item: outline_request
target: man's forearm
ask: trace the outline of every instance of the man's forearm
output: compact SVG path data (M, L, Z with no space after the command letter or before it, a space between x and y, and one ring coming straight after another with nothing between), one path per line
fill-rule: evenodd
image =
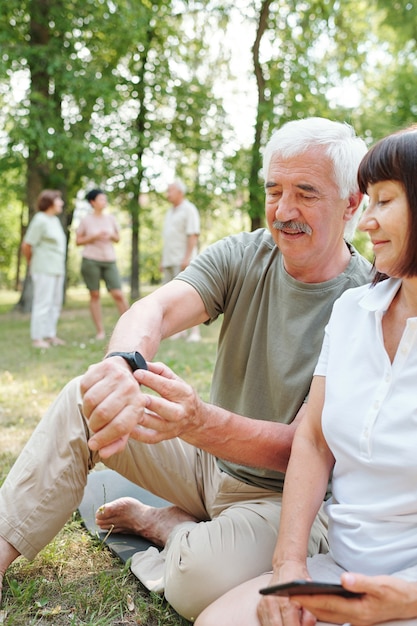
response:
M159 347L161 340L170 336L174 333L204 322L209 318L200 296L196 290L186 282L174 280L133 304L128 311L121 316L116 325L109 343L108 351L128 351L139 350L148 361L153 359Z
M161 328L163 323L162 314L156 303L151 301L147 302L145 297L141 302L133 305L120 317L114 329L108 345L108 352L117 351L130 351L137 350L143 355L146 360L152 360L156 353L163 337L161 333Z
M296 428L294 424L288 425L262 420L257 420L241 416L216 406L204 403L202 410L207 413L203 420L203 425L188 433L183 437L187 442L227 461L252 467L260 467L282 472L286 471L291 449L292 442Z

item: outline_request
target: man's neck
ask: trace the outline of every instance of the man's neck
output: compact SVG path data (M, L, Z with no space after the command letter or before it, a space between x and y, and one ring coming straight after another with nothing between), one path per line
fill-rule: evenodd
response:
M347 243L344 241L333 254L327 256L325 261L320 262L319 259L316 264L311 264L307 267L305 264L287 263L284 257L284 266L289 275L300 282L309 283L321 283L331 280L344 272L348 266L352 257L351 249Z

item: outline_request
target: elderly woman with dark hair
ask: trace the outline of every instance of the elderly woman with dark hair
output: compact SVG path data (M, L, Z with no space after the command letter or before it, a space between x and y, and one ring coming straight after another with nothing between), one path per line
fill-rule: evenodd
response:
M57 216L62 213L64 204L60 190L46 190L41 192L37 202L37 211L29 225L22 244L22 251L27 260L33 284L33 296L31 320L31 333L32 345L37 348L48 348L52 345L61 345L66 343L56 335L57 325L62 305L65 272L66 238L61 222Z

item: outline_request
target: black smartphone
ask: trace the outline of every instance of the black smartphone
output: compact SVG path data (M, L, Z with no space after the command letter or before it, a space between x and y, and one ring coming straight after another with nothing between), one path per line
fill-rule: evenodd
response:
M260 589L260 593L264 595L268 595L270 594L282 596L324 594L329 594L342 596L346 598L359 598L364 594L349 591L339 584L305 580L295 580L284 584L274 585Z

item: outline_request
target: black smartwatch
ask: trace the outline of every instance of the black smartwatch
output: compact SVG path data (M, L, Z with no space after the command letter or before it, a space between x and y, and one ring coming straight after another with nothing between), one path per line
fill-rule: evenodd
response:
M129 365L132 371L133 372L139 369L148 369L146 362L143 356L137 351L133 352L113 352L109 354L104 358L118 356L122 357Z

